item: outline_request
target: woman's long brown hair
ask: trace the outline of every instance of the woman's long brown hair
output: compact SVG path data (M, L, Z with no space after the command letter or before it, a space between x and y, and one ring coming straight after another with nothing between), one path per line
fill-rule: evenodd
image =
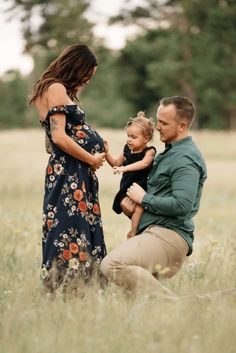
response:
M43 74L41 78L35 82L31 95L29 98L29 104L34 103L38 97L42 97L43 94L48 88L52 83L58 82L64 85L67 91L68 95L72 101L79 101L76 97L78 87L90 79L92 76L94 69L97 65L97 61L94 55L86 45L81 44L77 44L69 47L62 52L49 66Z

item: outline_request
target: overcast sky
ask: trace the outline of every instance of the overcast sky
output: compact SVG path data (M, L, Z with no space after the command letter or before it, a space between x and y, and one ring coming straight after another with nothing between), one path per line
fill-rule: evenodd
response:
M30 57L22 54L24 43L21 36L20 24L16 19L9 22L8 17L4 12L6 5L5 0L0 0L0 40L1 46L0 69L0 75L9 69L16 68L20 69L22 73L27 73L31 71L32 67L32 61ZM120 48L124 45L125 37L132 34L135 28L123 29L117 26L113 26L108 30L105 24L107 17L118 13L121 8L127 3L127 0L93 0L93 11L90 15L93 20L97 23L95 30L96 35L105 38L107 45L113 48ZM138 5L146 0L128 0L129 6Z

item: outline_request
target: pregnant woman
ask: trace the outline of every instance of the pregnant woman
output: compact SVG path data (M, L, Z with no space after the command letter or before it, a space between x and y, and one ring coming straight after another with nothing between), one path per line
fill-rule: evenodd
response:
M41 276L46 287L52 291L61 284L66 288L69 282L78 283L82 280L86 281L91 278L91 274L99 272L100 262L106 254L100 211L98 195L98 182L95 172L104 162L104 149L103 140L95 130L87 123L84 112L79 105L79 101L76 96L81 87L88 85L97 68L97 62L95 56L86 45L76 44L65 49L59 57L51 63L39 80L35 84L29 102L34 104L38 111L41 123L45 131L52 148L46 171L44 200L43 207L43 229L42 248L43 256Z

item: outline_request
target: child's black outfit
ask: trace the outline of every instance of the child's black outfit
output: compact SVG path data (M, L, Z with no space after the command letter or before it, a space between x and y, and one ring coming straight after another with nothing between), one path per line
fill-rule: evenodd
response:
M147 182L147 177L151 168L153 163L152 162L149 166L143 169L134 171L126 172L123 173L120 183L120 189L118 193L116 195L113 204L113 210L118 214L122 213L122 210L120 204L122 200L126 195L127 189L135 182L139 184L142 188L146 190ZM156 149L154 146L146 147L143 151L136 153L132 153L130 149L127 144L126 144L123 151L125 159L123 166L129 165L142 160L149 149L154 149L156 153Z

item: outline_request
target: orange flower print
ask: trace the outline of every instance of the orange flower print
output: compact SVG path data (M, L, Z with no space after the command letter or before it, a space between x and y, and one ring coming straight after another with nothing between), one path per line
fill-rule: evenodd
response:
M52 174L53 172L53 170L51 166L49 165L47 168L47 174Z
M80 138L86 138L87 136L87 134L85 132L81 131L77 131L76 134L77 137Z
M88 257L88 254L84 252L80 252L79 257L80 261L86 261Z
M87 210L87 205L85 201L80 201L78 204L78 209L82 212L88 211Z
M98 204L94 204L93 209L93 213L99 215L100 213L100 209Z
M74 191L74 199L78 201L81 201L83 198L83 192L81 190L77 189Z
M77 244L75 243L70 243L69 248L70 252L73 254L77 254L79 252L79 248Z
M72 257L72 255L70 251L68 250L63 250L63 258L66 260L70 260Z
M48 229L52 228L53 224L53 220L52 219L48 219L47 221L47 225Z

